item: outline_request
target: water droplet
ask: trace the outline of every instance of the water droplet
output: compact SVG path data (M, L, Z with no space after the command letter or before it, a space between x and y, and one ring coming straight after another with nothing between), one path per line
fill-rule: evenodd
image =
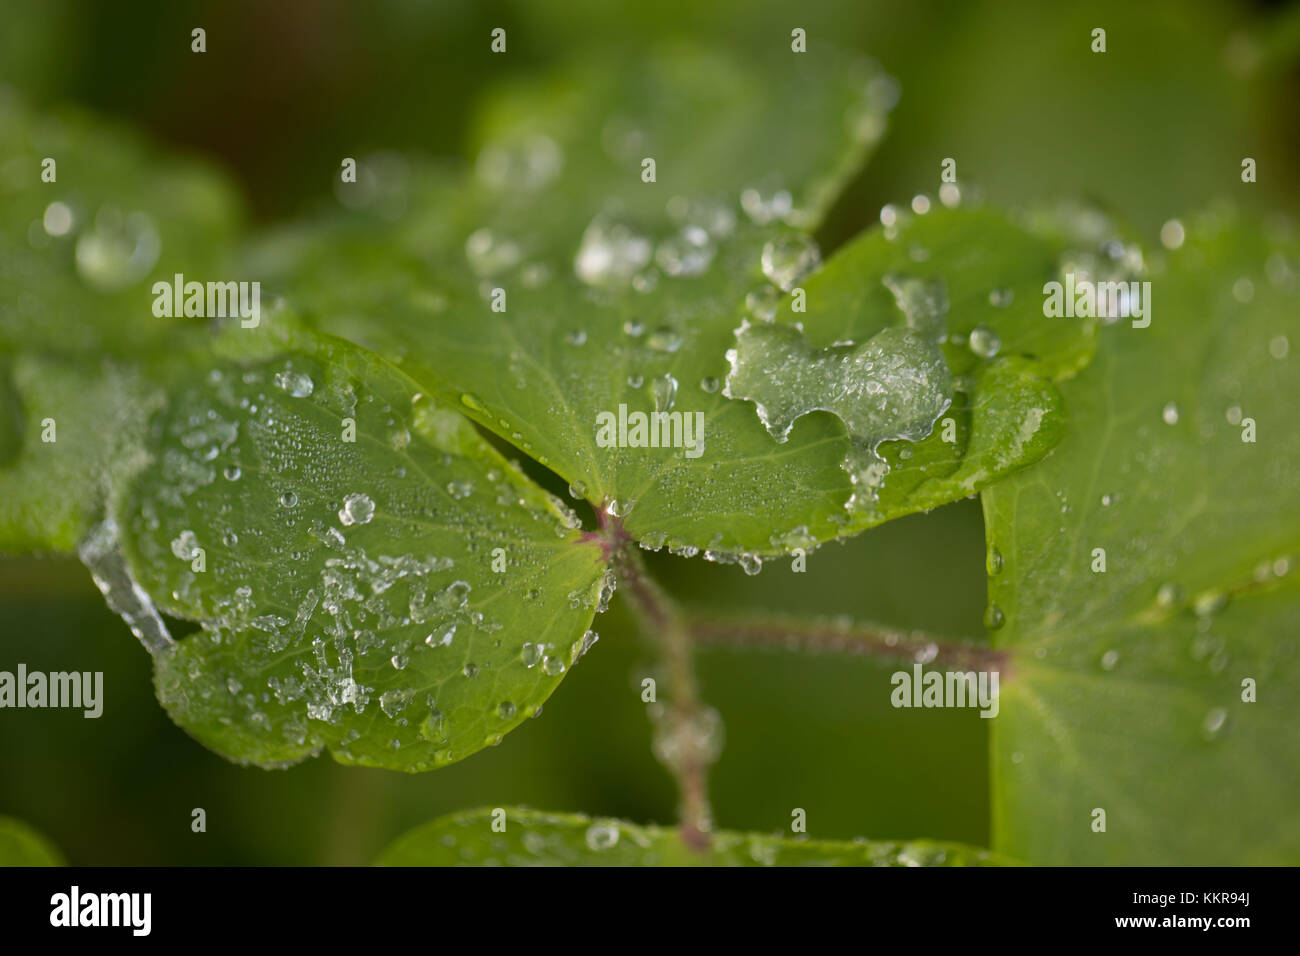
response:
M228 465L223 470L223 476L230 481L237 481L241 476L241 469L235 465Z
M683 343L683 337L673 329L668 327L661 327L650 334L647 339L647 344L650 348L660 352L673 353L677 351Z
M635 502L631 500L623 499L612 499L608 504L606 508L606 513L613 517L626 517L633 509Z
M747 310L756 318L765 321L770 321L775 317L780 300L780 293L773 285L763 285L747 293L745 302Z
M585 500L587 489L586 483L579 479L570 483L568 487L568 492L570 496L576 500Z
M542 667L543 672L550 676L557 676L565 671L565 664L559 657L547 656L543 658Z
M1185 231L1182 223L1176 219L1171 219L1162 226L1160 233L1161 243L1167 248L1171 250L1179 249L1185 241Z
M296 506L298 500L296 494L291 491L286 491L280 496L279 501L281 505L286 508L292 508Z
M521 251L518 245L513 241L496 236L490 229L482 228L471 234L466 241L465 247L466 259L473 270L480 276L488 276L498 273L515 265L520 261Z
M585 344L587 340L587 334L585 330L579 329L568 331L565 336L566 340L570 345L577 346L581 346Z
M655 412L670 412L674 405L678 389L678 381L670 374L666 374L655 379L652 384L654 403Z
M702 379L700 383L700 388L705 392L711 394L716 393L721 385L720 379L710 376Z
M517 710L516 705L512 702L507 700L501 702L498 706L497 711L500 718L504 720L509 720L515 717Z
M1270 355L1276 359L1285 359L1289 352L1289 341L1286 335L1278 335L1271 339L1268 346Z
M1001 341L997 333L983 326L978 326L971 331L969 338L969 347L974 354L982 358L988 359L996 356L1001 346Z
M395 717L405 709L410 699L410 692L399 689L391 689L381 695L379 701L381 710L390 718Z
M374 502L366 495L362 493L351 493L344 498L343 506L338 513L340 522L347 527L356 524L366 524L371 520L375 512Z
M627 386L634 389L638 389L642 387L644 383L644 379L642 375L638 374L632 374L627 377Z
M794 234L769 241L764 245L761 255L761 265L764 276L775 285L787 292L791 291L800 280L817 266L820 260L818 247L812 238L803 234Z
M636 338L644 334L645 330L645 324L636 318L623 322L623 330L629 337Z
M77 242L75 252L77 270L85 282L97 291L112 292L127 288L145 277L157 262L161 249L161 240L153 221L143 212L134 212L124 217L118 209L106 206L98 211L92 228L82 233Z
M54 237L59 237L67 234L73 227L75 218L70 207L58 200L49 204L45 209L42 222L47 235Z
M793 210L793 201L790 193L785 190L778 190L765 197L757 188L749 188L742 191L740 199L742 208L752 221L760 225L764 225L774 221L787 219Z
M1114 669L1118 662L1120 656L1118 650L1110 649L1105 652L1101 658L1101 666L1103 670L1110 671Z
M447 493L456 499L463 499L468 497L473 493L475 486L473 480L469 479L457 479L448 483L446 486Z
M715 254L715 248L707 231L699 226L689 225L684 227L675 235L660 243L655 254L655 262L667 275L677 277L697 276L706 271Z
M1202 732L1207 740L1213 740L1220 734L1226 722L1227 712L1225 708L1216 707L1208 711L1202 723Z
M290 369L286 369L277 373L275 379L276 385L294 397L308 397L313 393L314 383L310 376L303 372Z
M178 536L172 540L170 545L172 553L179 559L187 562L192 560L199 548L198 542L195 533L191 530L187 529L180 532Z
M544 648L536 643L531 642L527 642L522 645L521 652L521 660L525 667L531 669L539 663L543 655Z
M1157 592L1156 599L1158 605L1163 608L1172 608L1181 602L1183 594L1182 589L1176 584L1172 582L1165 582L1159 588Z
M1232 293L1235 300L1242 304L1247 304L1253 300L1255 293L1254 284L1249 278L1243 277L1235 281L1232 289Z
M606 286L626 283L649 262L652 250L651 239L633 233L628 226L613 221L602 214L593 219L584 232L574 263L575 275L587 285Z
M911 207L914 213L918 215L924 215L928 213L931 207L931 203L927 195L922 194L918 194L911 200Z
M582 637L572 643L570 650L570 663L574 663L578 660L582 658L599 639L599 635L593 630L588 629L584 633Z
M739 563L745 574L751 576L759 574L762 570L763 562L761 556L749 553L743 553L739 555Z
M443 646L450 646L454 638L457 628L457 624L452 624L444 630L441 628L437 631L432 632L426 636L424 643L428 646L432 647Z
M1002 555L996 547L989 549L986 555L986 570L989 576L995 576L1001 572L1004 566L1004 560Z
M599 852L612 848L619 842L620 832L617 826L608 824L593 824L587 828L585 835L585 841L589 849Z
M1002 627L1005 622L1005 617L1003 611L995 604L990 604L987 608L984 617L984 623L987 628L991 630L996 630Z
M1009 288L999 288L990 291L988 298L990 305L999 308L1004 308L1010 305L1014 299L1014 291Z
M471 662L467 662L464 666L462 670L463 675L467 678L473 678L477 676L479 672L478 666Z
M1180 415L1180 410L1177 404L1171 401L1166 404L1162 410L1162 417L1165 423L1169 425L1175 425L1179 421Z
M402 670L407 666L409 659L407 655L402 653L396 653L391 656L390 661L391 666L398 671Z

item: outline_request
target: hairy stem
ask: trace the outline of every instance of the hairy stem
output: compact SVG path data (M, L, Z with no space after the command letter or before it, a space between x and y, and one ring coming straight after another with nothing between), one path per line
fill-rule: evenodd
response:
M623 539L613 553L620 582L647 638L659 645L667 684L666 705L656 717L655 755L673 772L679 789L682 835L688 844L702 850L708 847L708 834L712 827L712 816L707 793L708 768L716 755L710 738L715 715L701 701L693 667L691 636L680 611L669 595L648 575L635 545Z
M817 653L839 653L877 657L887 661L932 663L976 670L1006 670L1007 658L1005 652L972 643L936 637L917 631L903 631L872 624L858 624L845 619L803 618L775 615L697 613L687 612L686 621L691 635L697 644L731 646L740 648L766 646Z

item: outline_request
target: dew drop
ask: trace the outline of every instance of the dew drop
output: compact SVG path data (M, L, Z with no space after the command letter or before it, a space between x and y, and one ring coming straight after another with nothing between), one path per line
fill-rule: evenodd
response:
M559 657L549 656L545 656L542 662L542 670L549 676L557 676L563 673L566 669L563 661Z
M471 662L467 662L464 666L462 670L463 675L467 678L475 678L479 672L478 666Z
M504 720L509 720L515 717L517 710L516 705L512 702L507 700L501 702L498 706L497 711L500 718Z
M587 493L587 488L586 483L579 479L570 483L568 487L568 492L570 496L576 500L584 500Z
M308 397L314 392L314 383L310 376L303 372L290 369L286 369L276 373L275 380L277 386L294 397Z
M296 506L298 500L296 494L291 491L286 491L280 496L279 501L281 505L286 508L292 508Z
M1162 410L1162 417L1165 423L1169 425L1175 425L1179 421L1180 415L1180 410L1177 404L1171 401L1166 404Z
M1156 599L1158 605L1163 608L1172 608L1181 602L1183 594L1182 589L1176 584L1172 582L1165 582L1159 588L1157 592Z
M683 342L682 336L670 327L661 327L650 333L646 341L650 348L663 353L673 353L679 350Z
M652 384L654 403L655 412L670 412L674 405L678 389L678 383L675 377L670 374L666 374L655 379Z
M619 842L620 832L616 826L607 824L593 824L587 828L585 835L585 841L589 849L599 852L612 848Z
M995 576L1001 572L1004 566L1004 560L1000 551L995 547L989 549L986 555L986 570L989 576Z
M469 497L473 492L475 487L474 482L470 479L456 479L446 485L447 494L456 499L463 499Z
M1103 670L1110 671L1114 669L1118 662L1120 656L1118 650L1110 649L1102 655L1100 663Z
M765 321L770 321L775 317L780 299L780 292L773 285L763 285L747 293L745 301L747 310L756 318Z
M1289 341L1286 335L1278 335L1271 339L1268 346L1270 355L1276 359L1285 359L1289 352Z
M633 509L635 502L627 499L612 499L608 504L606 508L606 513L613 517L626 517Z
M739 564L746 575L754 576L761 572L763 565L763 561L760 555L748 553L743 553L739 555Z
M1004 308L1010 305L1014 299L1014 291L1009 288L998 288L991 291L988 296L988 300L991 305L998 308Z
M800 280L817 266L820 260L820 254L814 239L804 234L794 234L768 241L761 252L761 266L764 276L783 291L790 292Z
M1208 711L1202 723L1202 732L1207 740L1212 740L1218 737L1226 723L1227 715L1226 708L1216 707Z
M533 642L527 642L522 645L521 652L521 660L525 667L529 669L533 668L540 662L543 655L543 647Z
M715 393L719 390L721 383L719 379L715 377L710 376L702 379L700 383L700 389L709 394Z
M991 630L996 630L1002 627L1005 622L1005 617L1003 611L995 604L990 604L987 608L984 617L984 623L987 628Z
M585 344L587 340L587 334L585 330L579 329L568 331L565 336L566 340L570 345L577 346L581 346Z
M339 519L343 525L348 526L368 523L373 517L375 510L374 502L366 495L362 493L348 494L344 499L343 506L338 513Z
M988 359L996 356L1001 346L1001 341L997 333L983 326L978 326L969 334L969 347L974 354L982 358Z
M230 481L237 481L241 476L241 469L235 465L228 465L223 470L223 476Z

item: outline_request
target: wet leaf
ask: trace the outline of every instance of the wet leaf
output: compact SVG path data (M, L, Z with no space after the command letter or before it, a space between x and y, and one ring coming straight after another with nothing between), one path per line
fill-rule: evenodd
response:
M621 820L536 811L520 808L485 808L444 817L416 828L394 841L380 856L378 863L385 866L503 865L508 866L1001 866L1008 862L984 850L957 844L923 841L818 841L777 837L765 834L718 831L709 836L709 850L700 851L685 843L678 828L632 824Z
M714 553L783 553L963 496L1042 455L1059 436L1059 401L1049 381L1077 370L1091 353L1091 329L1043 329L1040 288L1057 273L1065 243L1053 234L1035 234L990 211L939 212L861 237L820 270L816 244L796 227L813 226L845 170L863 159L866 143L841 121L846 110L873 128L884 121L874 98L888 81L812 62L749 78L746 108L736 115L710 84L724 67L712 56L677 54L619 72L609 95L566 81L497 103L472 177L458 186L454 173L382 166L402 198L381 209L383 191L355 215L272 235L249 249L250 267L289 293L319 325L394 358L423 386L568 480L579 495L623 519L629 531L647 544ZM783 394L803 355L822 356L802 375L793 429L779 441L742 396ZM914 412L892 428L803 412L847 406L873 386L887 406ZM810 338L747 369L746 337L793 336L798 321ZM659 157L660 179L648 184L616 143L639 129L647 153ZM988 343L976 357L965 343L980 321L996 318L1008 365ZM819 118L781 107L812 76L820 76ZM943 309L915 330L909 289L936 288ZM797 139L800 157L786 168L784 148L760 148ZM875 373L835 364L853 350ZM951 408L952 428L933 431L934 413ZM765 177L777 177L788 198L759 188ZM749 369L749 383L723 388ZM1003 289L1010 305L989 295Z
M131 577L167 616L198 622L202 630L161 644L155 655L157 694L174 719L201 742L234 760L268 766L291 764L326 747L342 762L417 771L452 762L496 741L537 710L586 647L583 638L605 586L602 550L573 530L574 519L484 442L466 419L426 396L389 364L350 345L298 336L280 350L260 342L245 360L222 361L175 391L153 427L150 467L140 473L115 507L116 532ZM100 580L111 582L113 527L107 527L85 556Z
M1043 462L983 492L993 574L989 582L995 644L1013 653L993 731L994 847L1013 856L1041 863L1104 864L1207 864L1291 863L1300 851L1300 831L1291 823L1300 794L1300 742L1294 722L1300 596L1296 575L1300 544L1300 432L1293 426L1300 386L1296 372L1298 247L1293 240L1268 237L1222 213L1207 213L1188 225L1188 241L1153 264L1149 328L1120 323L1103 331L1094 363L1062 388L1071 423L1061 443ZM1092 828L1104 810L1105 833ZM1254 423L1256 441L1242 441Z
M12 96L0 96L0 154L5 157L0 224L0 439L0 550L11 552L42 550L70 551L102 512L120 466L138 452L142 425L160 399L158 385L179 365L202 320L156 317L151 282L183 273L199 281L228 279L220 265L240 220L237 196L223 179L196 164L161 155L132 135L76 112L37 117ZM49 158L52 183L41 179Z

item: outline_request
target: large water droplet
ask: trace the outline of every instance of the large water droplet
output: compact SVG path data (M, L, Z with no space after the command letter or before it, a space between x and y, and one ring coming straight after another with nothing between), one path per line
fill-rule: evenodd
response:
M275 380L278 387L295 397L308 397L313 393L314 383L310 376L301 371L286 369L276 373Z
M989 359L997 355L1001 346L1001 341L996 332L983 326L978 326L971 331L969 338L969 347L974 354L982 358Z
M366 495L362 493L351 493L344 498L343 506L338 513L339 519L343 525L366 524L371 520L375 512L374 502Z
M790 292L800 280L817 266L820 260L818 247L811 237L801 234L795 234L768 241L761 252L761 265L763 273L768 280L784 291Z

